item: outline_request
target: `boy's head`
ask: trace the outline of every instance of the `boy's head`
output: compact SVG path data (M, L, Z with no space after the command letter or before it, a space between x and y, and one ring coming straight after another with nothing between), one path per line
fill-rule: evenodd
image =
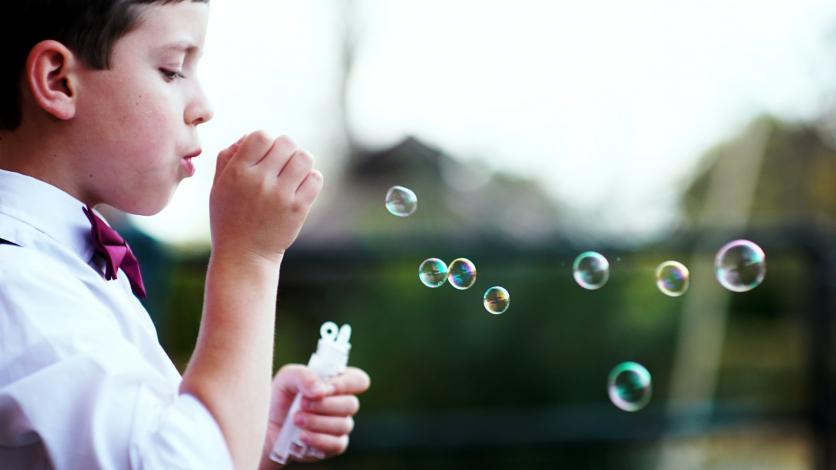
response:
M189 156L200 150L195 128L212 116L194 71L203 46L208 15L208 0L21 0L9 3L0 19L0 39L7 63L0 75L0 168L18 170L52 183L89 204L104 202L131 213L152 214L163 208L177 184L193 170Z

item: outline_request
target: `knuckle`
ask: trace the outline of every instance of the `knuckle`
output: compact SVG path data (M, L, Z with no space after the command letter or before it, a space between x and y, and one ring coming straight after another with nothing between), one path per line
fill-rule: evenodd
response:
M272 186L272 182L265 178L257 178L256 182L253 185L257 194L261 196L267 195L271 192Z
M306 374L302 377L301 381L301 385L307 390L311 389L317 384L318 380L314 375L310 374Z
M274 377L274 384L277 383L288 380L294 375L299 373L299 370L303 367L299 364L286 364L281 367L277 372Z
M261 146L265 146L270 144L271 140L270 135L266 132L262 130L259 130L252 133L248 138L248 139Z
M307 206L301 201L297 199L292 202L291 201L290 208L291 212L296 213L304 212L306 210Z
M313 165L314 159L312 155L308 152L304 150L296 151L294 158L297 163L301 166L305 168L311 168Z
M294 152L296 148L296 143L287 135L281 135L275 140L276 144L289 149Z
M239 165L230 165L230 167L224 169L224 173L229 173L230 178L234 181L240 181L246 179L247 175L247 171Z
M296 371L304 368L305 367L300 364L293 363L289 363L282 366L279 371L282 372L282 371L287 372Z

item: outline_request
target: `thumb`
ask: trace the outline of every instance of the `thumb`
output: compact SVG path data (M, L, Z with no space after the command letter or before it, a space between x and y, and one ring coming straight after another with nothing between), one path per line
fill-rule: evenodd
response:
M236 153L241 143L247 135L247 133L236 142L227 148L223 150L218 154L216 162L216 169L213 184L216 183L221 173L222 173L228 162Z
M308 367L298 364L290 364L281 368L274 379L274 393L292 401L298 392L307 398L317 399L333 393L335 390L334 386L321 380L315 372Z

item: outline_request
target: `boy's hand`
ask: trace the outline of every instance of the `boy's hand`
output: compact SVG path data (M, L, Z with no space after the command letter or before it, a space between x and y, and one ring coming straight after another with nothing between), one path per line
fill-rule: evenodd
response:
M303 462L311 462L339 455L345 452L354 423L353 417L359 409L359 401L356 395L366 392L370 385L370 377L359 368L348 367L344 373L326 382L321 381L311 369L303 365L291 364L281 368L273 380L269 422L263 455L261 469L279 468L278 464L270 461L268 457L284 424L291 419L300 430L300 439L308 445L310 452ZM294 416L287 416L297 392L302 394L300 411Z
M321 173L313 168L313 158L286 136L273 139L263 131L257 131L243 137L236 143L219 153L213 185L210 196L210 217L213 251L243 255L256 255L271 261L279 261L285 251L295 240L314 201L322 188L323 178Z

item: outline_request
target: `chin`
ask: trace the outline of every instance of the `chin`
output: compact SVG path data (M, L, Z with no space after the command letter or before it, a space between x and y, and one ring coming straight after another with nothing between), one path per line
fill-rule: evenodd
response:
M160 207L147 210L142 210L134 212L131 212L135 215L144 216L151 216L155 215L160 212L166 207L162 206Z
M125 207L116 207L123 211L134 215L143 216L152 216L157 214L167 207L173 194L172 190L164 199L139 201L141 200L127 201L123 206Z

